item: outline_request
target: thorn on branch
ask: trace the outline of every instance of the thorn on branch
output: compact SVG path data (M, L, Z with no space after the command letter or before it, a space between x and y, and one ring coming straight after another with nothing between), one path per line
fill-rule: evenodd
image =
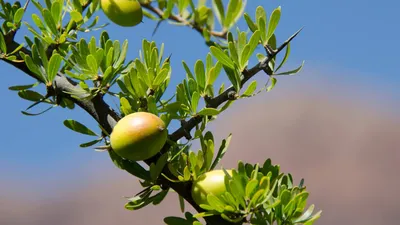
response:
M267 45L263 47L266 49L268 55L261 63L260 61L259 68L261 69L269 75L272 75L273 72L271 70L268 65L271 60L287 46L301 31L304 28L300 28L299 30L290 37L281 45L275 50L274 50L269 46Z

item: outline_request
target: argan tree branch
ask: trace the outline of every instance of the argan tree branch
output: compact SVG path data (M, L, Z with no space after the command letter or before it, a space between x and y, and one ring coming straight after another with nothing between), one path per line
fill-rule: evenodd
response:
M176 15L171 13L168 18L170 20L177 22L194 29L201 34L203 34L203 28L199 26L195 23L192 23L181 17L182 16ZM141 4L143 8L147 9L155 14L160 18L163 18L164 14L162 10L159 8L152 6L151 3L143 3ZM227 32L225 31L209 31L210 35L216 37L223 39L227 39Z
M79 92L81 89L78 84L61 73L58 73L54 80L54 86L55 86L53 91L57 97L63 98L67 98L75 103L91 115L107 132L111 133L112 129L116 123L119 119L118 115L103 99L101 95L97 95L97 96L90 100L83 100L75 98L66 93ZM16 62L5 59L1 59L11 65L17 68L33 78L37 79L35 74L31 72L24 62ZM7 43L7 47L12 51L20 44L12 40L10 43ZM26 54L31 55L31 51L25 48L19 49Z
M116 112L103 100L102 95L97 95L90 100L83 100L75 98L67 93L76 92L81 89L78 84L61 73L58 73L54 81L55 87L54 93L62 98L68 98L87 112L109 133L111 133L114 126L120 118ZM259 72L267 67L268 63L282 50L286 47L289 42L301 31L299 30L281 45L278 49L273 52L264 60L253 67L243 71L243 79L240 81L242 86L250 79ZM161 179L161 183L173 189L179 194L199 212L204 211L196 204L195 204L190 194L191 182L177 183L170 182L166 179ZM171 141L176 141L185 136L185 132L190 131L203 120L201 116L195 116L170 135ZM222 104L230 99L229 94L235 91L234 87L230 87L221 94L209 100L207 107L213 108L217 108ZM15 62L3 58L2 60L24 72L28 75L36 79L36 76L28 68L24 62ZM207 224L218 224L225 225L232 224L218 216L206 217ZM20 44L13 40L9 43L6 43L9 49L13 50ZM24 48L19 50L30 55L32 54L28 49ZM172 176L166 168L163 173ZM151 162L146 162L147 164L151 164Z
M67 78L63 73L58 73L54 81L55 86L54 91L55 94L62 98L67 98L75 103L87 112L109 133L111 133L114 126L120 118L116 112L104 101L101 95L96 96L90 100L81 100L73 97L65 92L75 92L80 90L79 84ZM175 183L171 182L166 179L160 179L162 184L173 189L180 195L199 212L203 211L193 200L191 196L191 182L179 183ZM24 62L15 62L3 58L2 60L20 70L36 80L36 76L29 69ZM224 220L218 216L206 217L207 224L232 225L228 221ZM14 50L19 44L13 40L12 42L7 44L9 49ZM29 50L25 48L19 49L26 54L32 54ZM169 173L168 169L163 170L168 176L173 177L173 175ZM146 163L150 165L152 161L146 161Z
M263 60L253 67L249 69L245 69L242 73L244 78L241 80L241 87L250 79L262 70L268 68L268 63L280 52L300 33L301 29L294 34L289 38L280 46ZM186 132L189 132L195 127L202 121L202 117L198 116L192 118L177 130L170 135L170 139L173 141L176 141L184 137ZM232 92L235 92L235 88L232 86L224 91L224 92L217 96L208 100L207 107L212 108L218 108L222 104L232 98L230 96Z

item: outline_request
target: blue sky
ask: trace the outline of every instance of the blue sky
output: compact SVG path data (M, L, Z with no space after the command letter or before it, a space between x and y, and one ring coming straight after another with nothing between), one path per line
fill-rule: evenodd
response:
M336 85L354 88L354 94L367 101L375 101L382 107L398 110L395 100L400 99L398 65L400 46L398 39L400 32L398 25L400 2L392 0L367 2L359 0L346 1L342 0L328 1L306 0L291 1L267 0L249 0L247 10L253 17L256 6L263 5L268 13L278 6L282 5L282 15L280 25L277 30L278 40L283 41L302 26L306 27L293 43L289 65L294 67L300 64L302 60L306 60L305 68L299 76L283 78L279 85L292 84L303 82L312 83L320 87ZM0 94L2 102L2 128L0 132L2 139L0 150L0 179L8 179L11 183L19 181L42 182L52 185L54 181L61 182L67 177L76 177L85 176L84 172L89 162L99 163L99 167L113 167L105 154L95 152L90 149L80 149L78 144L91 140L67 129L62 125L63 120L71 118L82 122L95 129L96 125L92 119L81 110L73 111L57 108L39 117L26 117L19 112L25 109L30 103L19 98L16 92L9 91L8 86L31 83L32 79L1 61L0 66L3 79L0 85ZM138 56L142 38L155 41L159 44L164 42L166 55L172 54L172 85L180 82L185 76L181 64L183 58L190 66L198 59L204 59L208 51L201 38L197 33L185 27L175 27L166 23L162 24L155 36L151 36L155 23L146 19L144 24L129 29L111 25L106 28L109 32L112 39L129 40L129 52L128 57L133 58ZM90 35L98 36L99 32L95 32ZM244 29L243 21L238 25ZM100 21L107 21L104 15ZM317 75L308 75L307 71ZM20 33L19 40L25 33ZM280 91L278 86L274 91Z

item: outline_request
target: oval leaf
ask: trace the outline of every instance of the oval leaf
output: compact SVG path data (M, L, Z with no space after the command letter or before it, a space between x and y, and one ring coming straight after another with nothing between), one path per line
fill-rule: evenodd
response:
M211 52L214 57L224 65L232 69L234 69L234 64L232 60L231 60L227 54L220 49L214 46L211 46L210 49Z
M218 109L210 108L204 108L197 113L198 115L209 116L215 116L219 114L219 110Z
M63 123L66 127L74 131L79 133L88 135L93 136L98 136L95 133L84 125L80 123L77 121L70 119L66 120Z
M52 55L48 64L47 77L48 75L48 82L52 82L56 76L59 70L62 60L62 55L61 57L58 53Z

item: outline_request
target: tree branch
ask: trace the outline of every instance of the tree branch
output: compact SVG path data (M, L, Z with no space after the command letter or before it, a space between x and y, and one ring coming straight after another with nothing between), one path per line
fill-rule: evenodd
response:
M120 118L116 112L104 101L101 95L98 95L90 100L83 100L77 99L64 92L70 93L81 89L78 84L61 73L58 73L54 81L55 86L54 91L55 94L62 98L67 98L75 103L88 113L109 133L111 133L113 128ZM164 185L173 189L180 195L199 212L204 211L193 200L191 196L191 182L179 183L173 183L162 177L161 178L160 182ZM2 60L20 70L36 80L37 78L28 68L24 62L15 62L3 58ZM232 225L229 222L224 220L218 216L206 217L207 224ZM6 46L13 51L20 44L14 41L13 41ZM163 171L168 177L174 177L166 167ZM145 161L149 166L157 158L153 158ZM28 49L24 48L19 50L30 55L32 54Z
M120 118L116 112L104 101L101 95L98 95L91 100L83 100L72 97L69 93L74 92L79 92L81 89L77 83L72 80L68 78L63 74L59 72L55 78L54 81L55 86L54 91L55 95L57 95L62 98L67 98L75 103L91 115L107 132L111 133L112 129ZM25 62L16 62L8 60L4 58L2 60L20 70L35 79L37 79L35 74L32 73L26 65ZM12 51L19 46L19 43L13 41L7 45L11 52ZM31 51L23 47L19 50L26 54L31 55Z
M79 92L81 89L78 84L64 75L63 73L59 72L54 80L54 95L63 98L67 98L79 106L92 116L105 130L106 132L111 133L113 128L116 124L120 117L104 100L102 95L97 95L93 98L89 100L74 98L70 93ZM199 212L204 211L193 200L191 196L191 182L177 183L173 183L162 177L160 179L161 183L173 189L180 195ZM251 78L260 71L266 68L270 60L284 48L298 33L298 32L290 38L274 52L267 57L264 61L259 63L251 69L243 71L243 79L240 81L242 86ZM202 121L202 116L197 116L192 118L169 136L172 141L176 141L185 136L186 132L189 132ZM221 94L209 100L207 107L217 108L222 104L230 99L230 92L235 91L233 87L230 87ZM204 28L200 27L196 24L192 23L177 15L171 14L168 19L181 23L194 29L202 35ZM33 78L37 79L35 75L28 68L24 62L19 62L8 60L2 57L2 60L22 71ZM205 217L207 224L212 225L216 224L223 225L229 225L233 224L223 219L219 216ZM148 3L141 5L162 18L163 14L162 10L154 7ZM6 44L10 52L20 45L10 38ZM210 31L210 34L215 37L226 39L227 32L222 32ZM18 51L21 51L28 55L31 55L30 49L22 48ZM174 177L167 168L164 168L164 173L170 177ZM149 164L156 159L151 159L145 163Z
M182 16L176 15L171 13L168 18L170 20L177 22L194 29L201 34L203 34L203 30L206 29L199 26L195 23L192 23L181 17ZM150 4L152 3L141 3L142 7L146 9L147 9L155 14L160 18L163 18L164 13L163 12L160 8L155 7ZM227 39L227 32L225 31L209 31L210 35L216 37L224 39Z
M268 68L268 63L280 52L299 34L302 29L299 30L289 38L280 46L274 51L270 54L262 61L250 69L246 69L242 72L243 78L241 81L241 87L250 79L262 70ZM195 127L202 121L202 116L193 117L182 126L170 135L170 139L173 141L176 141L184 137L186 132L189 132ZM224 91L224 92L217 96L208 100L207 107L212 108L218 108L222 104L232 98L230 96L232 92L236 92L235 88L232 86Z

